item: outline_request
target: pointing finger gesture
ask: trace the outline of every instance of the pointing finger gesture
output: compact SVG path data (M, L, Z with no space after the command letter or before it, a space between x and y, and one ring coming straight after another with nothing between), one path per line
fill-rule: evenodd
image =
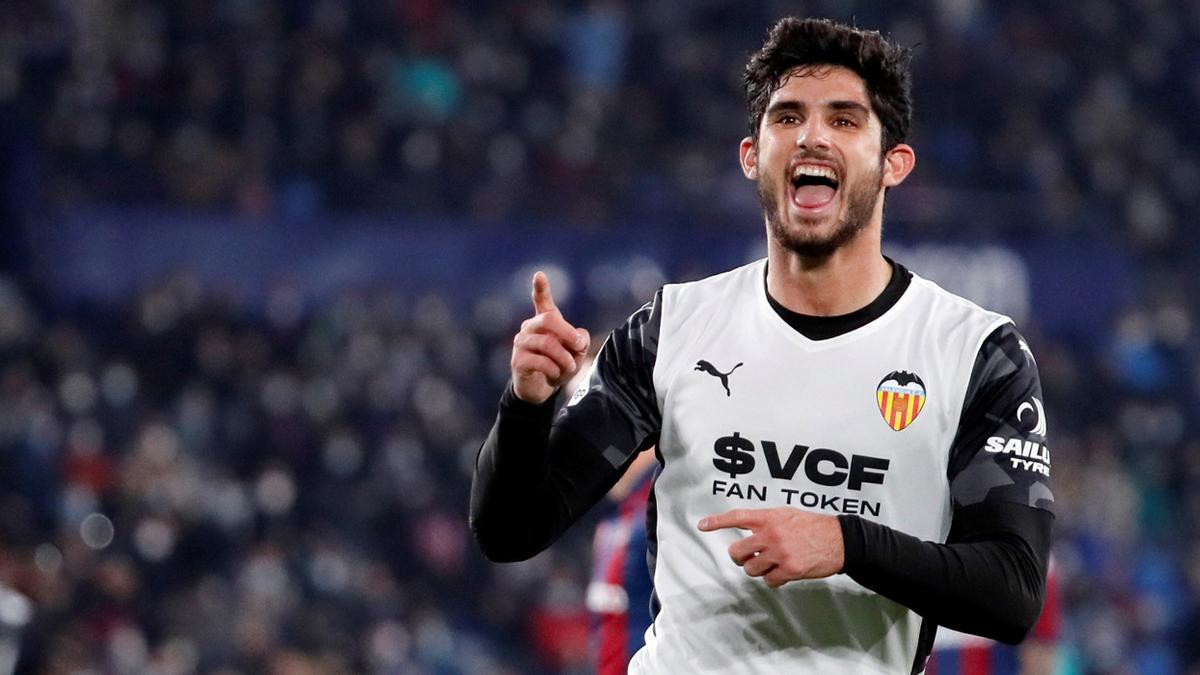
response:
M539 315L558 311L550 287L548 278L543 272L537 271L533 278L533 285L532 296L535 313Z
M525 402L542 404L579 369L586 355L591 337L585 329L577 328L566 321L555 304L548 279L543 272L537 271L532 282L533 317L525 321L515 337L511 363L514 394Z
M793 580L823 578L841 572L845 563L844 543L839 522L834 516L813 513L793 508L776 508L772 509L736 509L701 519L697 526L702 533L731 528L749 530L753 533L740 539L729 546L728 552L733 563L741 567L749 577L762 577L768 586L774 588Z

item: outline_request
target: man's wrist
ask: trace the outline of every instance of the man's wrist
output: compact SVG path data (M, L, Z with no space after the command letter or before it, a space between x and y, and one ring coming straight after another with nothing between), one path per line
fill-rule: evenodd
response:
M555 395L551 395L545 402L539 404L525 401L516 394L511 378L506 386L500 401L500 410L502 414L530 418L551 418L555 410Z

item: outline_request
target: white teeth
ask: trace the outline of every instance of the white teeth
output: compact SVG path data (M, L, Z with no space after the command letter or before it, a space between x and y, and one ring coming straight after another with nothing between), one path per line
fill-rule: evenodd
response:
M837 183L837 178L836 174L832 168L824 166L812 165L805 165L801 164L796 166L793 171L792 179L795 180L801 176L808 176L823 177Z

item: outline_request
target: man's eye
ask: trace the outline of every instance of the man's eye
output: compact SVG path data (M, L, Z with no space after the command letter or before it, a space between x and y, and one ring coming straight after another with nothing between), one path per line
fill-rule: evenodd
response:
M857 126L854 120L847 118L838 118L833 121L834 126L844 128L852 128Z
M779 118L779 122L785 124L791 124L798 123L799 119L797 116L788 114L790 115L784 115Z

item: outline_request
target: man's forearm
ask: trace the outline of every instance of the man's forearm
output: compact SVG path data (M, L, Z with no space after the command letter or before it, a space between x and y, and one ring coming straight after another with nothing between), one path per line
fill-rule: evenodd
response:
M485 555L495 562L509 562L528 559L550 545L589 507L603 495L621 473L566 430L550 428L554 413L553 402L535 406L517 399L509 387L502 398L498 416L477 457L471 494L470 525Z
M947 544L928 542L856 516L840 516L845 548L845 573L864 586L906 606L935 624L1009 643L1019 642L1034 625L1042 606L1053 516L1050 512L1014 504L980 504L966 509L957 516Z

